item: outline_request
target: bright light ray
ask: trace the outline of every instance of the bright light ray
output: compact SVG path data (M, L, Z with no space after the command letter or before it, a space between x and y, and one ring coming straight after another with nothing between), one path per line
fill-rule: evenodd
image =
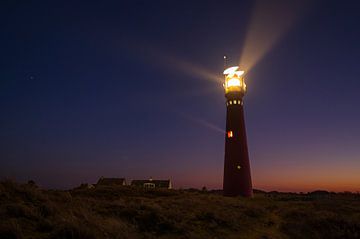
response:
M275 0L271 1L265 0L257 0L250 20L240 60L239 66L247 72L259 62L284 35L299 19L303 15L309 2L306 0Z
M202 79L210 80L217 83L218 83L222 82L220 81L221 77L219 77L219 75L212 73L203 68L188 61L182 60L178 58L171 58L167 57L166 60L167 62L168 60L168 64L171 63L171 66L189 75L195 75L201 78Z
M202 119L198 118L195 117L188 114L186 114L182 112L175 111L175 113L183 118L188 120L192 122L194 122L205 127L214 131L215 132L222 133L220 134L225 134L225 131L221 128L217 126Z
M221 84L221 78L217 73L213 73L203 67L196 64L188 60L182 59L178 57L175 57L175 54L168 53L153 46L149 46L138 42L134 45L127 45L127 50L131 52L134 56L139 57L146 61L147 63L155 65L162 68L167 68L179 71L181 73L186 74L190 76L196 76L203 80L209 80L216 83Z

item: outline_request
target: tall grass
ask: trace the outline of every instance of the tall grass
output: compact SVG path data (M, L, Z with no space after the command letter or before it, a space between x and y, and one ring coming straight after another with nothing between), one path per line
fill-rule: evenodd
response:
M264 238L331 238L360 238L360 198L358 194L338 194L323 192L308 194L292 194L256 192L254 198L250 199L238 197L232 198L221 196L218 191L213 192L205 190L147 190L139 188L118 186L107 187L103 186L92 189L77 189L66 191L40 189L33 184L20 184L10 181L1 181L0 186L0 238L110 238Z

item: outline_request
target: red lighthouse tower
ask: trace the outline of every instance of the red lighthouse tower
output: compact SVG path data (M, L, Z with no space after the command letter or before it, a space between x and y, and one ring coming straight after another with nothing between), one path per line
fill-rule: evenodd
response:
M239 71L237 66L228 68L224 71L225 81L224 85L227 109L226 124L225 147L224 177L223 182L223 191L225 196L235 196L242 195L240 196L250 197L253 195L249 160L247 144L247 140L245 126L243 106L243 97L246 92L246 86L243 75L244 75L244 71Z

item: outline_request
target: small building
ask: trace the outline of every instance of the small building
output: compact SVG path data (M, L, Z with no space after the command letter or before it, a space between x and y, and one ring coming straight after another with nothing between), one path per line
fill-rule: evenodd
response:
M159 188L172 189L172 185L171 180L154 180L151 178L148 180L132 180L131 182L131 186L141 187L146 188Z
M84 183L83 183L81 185L75 188L76 189L92 189L96 187L92 184Z
M96 185L99 186L99 185L112 186L124 186L126 185L126 181L125 178L109 178L101 177L98 181Z

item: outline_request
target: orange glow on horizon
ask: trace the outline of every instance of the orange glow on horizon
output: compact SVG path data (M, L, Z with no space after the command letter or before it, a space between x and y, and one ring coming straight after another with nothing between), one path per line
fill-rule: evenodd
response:
M289 167L283 167L279 168L275 166L273 169L265 168L252 167L253 178L253 188L266 191L293 192L309 192L317 190L325 190L331 192L341 192L348 191L356 193L356 192L360 192L360 175L358 175L357 170L343 170L339 171L337 176L335 169L327 169L323 171L305 169L299 170ZM222 177L223 172L218 168L221 164L205 169L194 168L186 173L186 175L181 174L180 178L175 177L173 180L176 188L194 187L199 188L205 186L209 189L222 189Z
M360 176L356 170L343 169L339 166L335 165L326 168L322 168L311 164L296 168L296 166L288 166L278 167L274 166L271 172L263 168L254 170L254 182L255 188L263 189L267 191L277 190L278 191L305 192L317 190L323 190L339 192L347 191L356 192L360 192Z

